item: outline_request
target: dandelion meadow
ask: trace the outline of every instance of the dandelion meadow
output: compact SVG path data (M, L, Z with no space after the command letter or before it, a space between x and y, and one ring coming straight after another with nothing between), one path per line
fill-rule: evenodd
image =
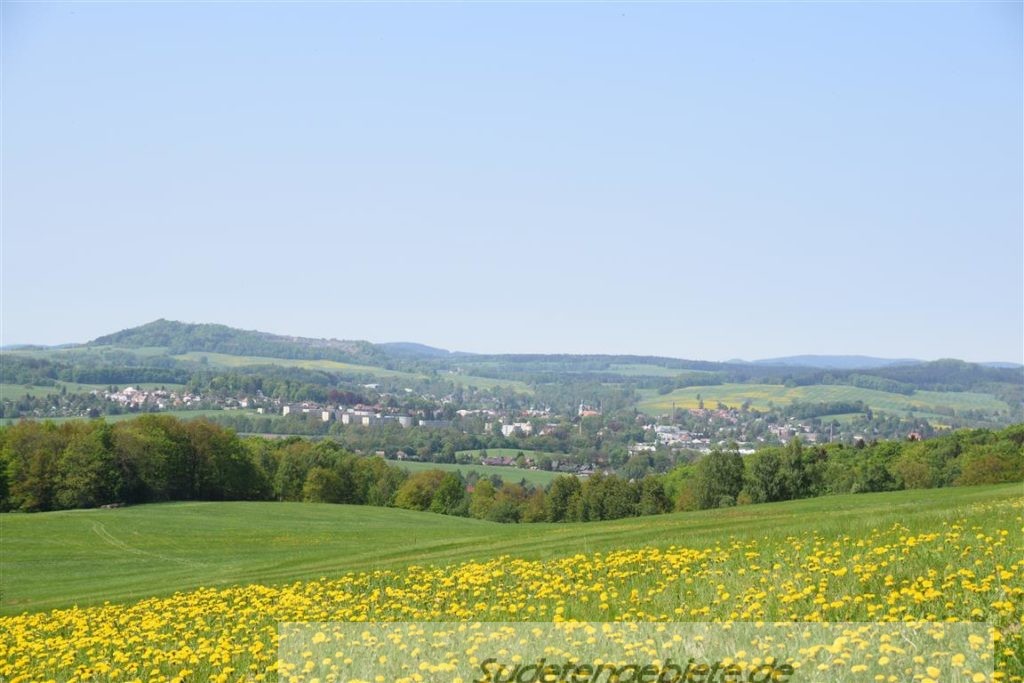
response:
M579 525L532 525L528 536L507 537L496 523L494 556L476 539L476 558L424 563L413 557L384 569L340 571L312 580L193 589L166 595L154 586L152 599L30 612L0 618L0 677L8 681L102 681L278 680L279 625L285 622L547 622L640 622L805 623L896 622L971 623L982 626L982 641L958 642L955 636L936 641L933 648L913 654L910 681L949 680L937 674L955 670L957 680L1021 682L1024 671L1020 621L1024 584L1024 562L1020 543L1024 520L1024 499L1017 485L840 497L832 499L837 511L829 516L830 498L813 501L818 513L769 526L750 521L759 515L779 520L808 501L747 507L737 510L675 514L659 518ZM842 648L820 663L885 683L896 683L900 675L874 673L891 655L875 651L867 659L845 657ZM990 650L989 672L969 665L981 646ZM605 545L590 545L603 528L607 530ZM404 676L409 681L425 680L417 669Z

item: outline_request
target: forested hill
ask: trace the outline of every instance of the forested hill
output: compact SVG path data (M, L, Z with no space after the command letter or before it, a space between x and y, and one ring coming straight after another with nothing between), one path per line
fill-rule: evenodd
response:
M921 364L922 360L905 358L901 359L883 358L860 355L798 355L792 356L755 360L752 364L765 365L805 367L827 369L859 369L878 368L899 365Z
M382 349L366 341L309 338L286 336L251 330L243 330L218 324L194 324L160 319L153 322L100 337L88 343L87 346L113 346L127 348L163 347L172 355L196 351L244 356L256 356L276 358L328 360L372 364L386 360L386 354Z
M1014 403L1018 392L1011 388L1024 386L1024 371L1019 367L996 367L950 359L928 362L914 361L871 367L824 368L763 361L755 363L704 361L641 355L491 354L455 353L411 342L376 344L365 341L309 338L238 329L218 324L193 324L162 319L89 341L87 347L160 348L170 355L199 352L286 359L330 360L380 367L422 371L462 369L477 376L545 383L562 381L568 376L585 376L594 381L618 382L637 372L636 366L666 370L658 374L666 387L734 382L788 383L793 385L842 384L908 395L918 390L999 392Z

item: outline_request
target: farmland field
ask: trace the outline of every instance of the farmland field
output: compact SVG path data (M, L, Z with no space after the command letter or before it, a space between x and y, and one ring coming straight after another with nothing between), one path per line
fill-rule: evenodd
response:
M89 392L93 390L106 390L106 386L59 382L55 385L51 386L13 384L7 383L0 383L0 400L16 400L27 395L33 397L42 397L52 394L60 393L62 386L66 387L68 392Z
M200 363L205 358L207 363L213 366L232 368L249 366L274 365L285 367L293 367L351 375L361 375L385 379L404 379L412 381L425 379L426 375L420 375L373 366L353 364L329 360L288 359L254 356L240 356L220 353L200 352L191 352L171 357L176 359ZM455 373L446 373L440 377L461 386L473 386L484 389L500 386L510 388L523 393L531 393L529 387L521 381L495 379Z
M287 581L379 566L394 567L413 562L439 564L470 559L484 560L504 554L534 558L646 545L707 545L729 536L752 538L769 532L779 538L804 530L827 535L858 532L903 521L917 530L940 525L971 506L1019 500L1023 493L1019 484L836 496L772 504L603 522L510 525L388 508L321 504L245 502L225 503L200 502L148 505L110 510L86 510L0 515L4 543L0 611L7 613L113 600L120 601L203 586Z
M111 678L234 680L249 675L262 679L275 664L279 621L474 621L801 621L820 622L942 620L986 621L995 624L997 680L1020 681L1021 663L1020 605L1024 594L1024 562L1019 554L1024 505L1020 484L997 486L854 495L608 522L555 525L507 525L390 509L289 503L185 503L132 508L3 516L3 611L23 615L0 618L0 676L79 680L109 673ZM924 681L938 664L957 666L957 643L925 654L913 679Z
M475 449L456 451L456 459L469 458L476 462L481 452L485 452L488 457L505 457L514 458L520 453L529 458L535 458L539 456L546 456L556 460L567 456L563 453L549 452L525 449L511 448L489 448L485 449Z
M167 355L167 347L123 347L99 345L82 346L64 346L37 348L20 348L4 350L4 353L18 356L66 361L89 359L98 359L111 354L127 354L144 357L153 357Z
M0 383L0 400L13 400L28 395L38 397L60 393L62 386L69 393L87 393L93 391L107 391L110 385L90 384L83 384L59 381L53 386L38 386ZM178 391L184 388L182 384L159 383L138 383L130 385L140 389L146 389L150 390L164 388L170 391ZM128 385L118 385L119 388Z
M707 408L713 408L719 402L738 409L748 399L754 409L767 409L770 403L779 406L798 401L806 403L848 401L862 401L874 410L903 414L911 411L920 416L935 415L934 409L1006 411L1009 406L991 395L971 392L951 392L917 391L911 396L843 385L823 385L788 387L781 385L753 384L723 384L708 386L693 386L679 389L665 395L659 395L653 390L642 390L638 410L654 415L670 412L673 404L682 409L698 408L698 393Z
M256 356L246 356L196 351L173 356L174 359L195 362L205 362L211 366L232 368L263 365L274 365L286 367L293 367L354 375L370 375L383 378L417 378L414 374L382 368L348 363L330 360L290 359Z
M515 467L482 465L478 464L460 464L405 461L389 461L390 464L403 468L411 472L423 471L433 469L437 469L447 472L460 472L464 475L474 472L482 477L499 476L507 483L516 483L524 479L529 483L541 486L545 486L559 475L556 473L547 471L523 469Z
M262 680L275 666L279 621L563 621L800 621L821 622L939 620L988 621L995 625L997 679L1016 683L1021 671L1020 603L1024 593L1024 563L1019 554L1024 508L1020 485L843 496L611 522L557 525L506 525L390 509L286 503L191 503L120 509L4 516L3 611L10 613L78 604L75 608L0 618L0 676L81 680L109 673L111 678L235 680L250 675ZM913 680L925 680L938 664L957 666L957 644L926 653ZM104 600L127 601L150 595L163 597L89 607ZM967 681L991 681L967 670Z

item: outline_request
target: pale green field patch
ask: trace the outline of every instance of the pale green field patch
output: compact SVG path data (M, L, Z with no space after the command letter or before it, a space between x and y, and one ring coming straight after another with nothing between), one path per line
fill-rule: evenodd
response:
M698 393L707 408L715 408L718 402L737 409L748 399L753 409L764 410L772 405L783 406L798 401L805 403L851 401L862 401L873 410L902 414L912 411L923 416L943 409L960 410L1006 411L1009 406L990 395L971 392L949 392L917 391L911 396L842 385L823 385L788 387L782 385L748 384L732 384L686 387L661 396L652 390L642 390L638 410L650 414L661 414L670 412L673 404L680 409L698 408Z

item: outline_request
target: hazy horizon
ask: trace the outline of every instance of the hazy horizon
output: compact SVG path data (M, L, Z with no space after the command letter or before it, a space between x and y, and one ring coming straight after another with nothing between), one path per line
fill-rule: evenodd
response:
M81 342L163 317L299 336L412 342L481 353L624 353L708 360L755 359L806 354L1012 362L1024 361L1024 80L1021 3L430 4L0 3L2 26L2 164L0 345Z
M341 341L365 341L376 344L418 344L451 352L487 355L513 354L528 353L582 355L615 355L660 356L685 360L721 362L759 362L768 360L807 357L859 357L889 360L935 361L954 357L948 356L929 358L906 356L874 356L857 352L841 353L805 353L800 351L773 356L758 356L746 358L735 357L725 358L707 358L676 356L643 352L643 350L612 352L578 350L579 351L554 350L539 352L524 352L514 349L487 351L458 347L441 347L413 339L371 339L357 336L344 338L321 335L298 335L286 331L257 328L236 328L288 337L299 337L315 339L333 339ZM23 346L39 346L48 347L73 346L92 342L95 338L90 339L44 344L29 342L5 342L1 348L9 348ZM955 358L959 360L976 363L1010 363L1021 365L1020 361L1001 359L985 359ZM173 321L189 324L223 324L210 321ZM130 329L153 322L160 319L154 319L123 329ZM123 331L119 329L110 331L99 336Z

